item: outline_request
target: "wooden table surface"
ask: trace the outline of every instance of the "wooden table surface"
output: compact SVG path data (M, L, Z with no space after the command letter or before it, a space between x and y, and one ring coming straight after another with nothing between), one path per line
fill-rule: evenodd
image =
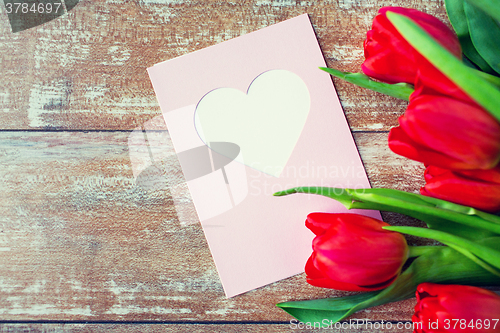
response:
M309 14L328 65L346 71L359 71L363 57L362 42L379 7L391 5L413 7L446 20L443 0L321 0L315 1L283 0L205 1L183 0L83 0L66 15L31 29L12 34L4 6L0 12L0 332L86 332L106 330L113 332L262 332L293 331L289 324L291 317L275 306L277 302L345 295L346 293L309 286L302 274L226 300L200 224L180 226L169 187L140 187L134 179L128 143L131 132L153 122L161 125L160 109L146 71L152 65L247 33L304 13ZM335 79L334 83L373 187L387 187L416 192L423 183L423 166L395 155L387 148L387 133L405 109L406 102L353 86ZM375 320L410 321L415 298L358 312L354 317ZM398 215L384 214L384 219L391 224L414 224L419 223ZM170 172L176 177L182 177L174 160ZM160 131L168 139L168 131Z

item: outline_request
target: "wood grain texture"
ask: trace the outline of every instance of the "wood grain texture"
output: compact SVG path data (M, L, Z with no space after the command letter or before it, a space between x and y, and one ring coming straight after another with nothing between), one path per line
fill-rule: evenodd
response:
M82 333L99 332L103 331L111 333L134 333L138 332L143 333L160 333L164 332L175 333L183 333L188 332L197 333L216 332L233 333L250 332L255 333L298 332L305 333L318 332L318 329L301 329L288 323L278 324L191 324L187 323L185 324L83 324L12 324L0 326L0 333L15 333L19 332L40 333ZM393 329L383 328L379 329L361 326L362 327L340 330L344 333L378 333L396 331ZM411 329L395 330L400 333L412 333ZM326 332L332 332L335 330L325 329Z
M17 129L132 129L160 113L159 108L146 71L152 65L247 33L304 13L309 14L328 64L342 70L359 71L363 56L362 43L378 8L388 5L399 5L416 8L445 19L443 1L429 0L394 1L360 0L301 1L291 0L209 1L155 0L145 1L85 0L66 15L40 26L12 35L4 10L0 16L0 59L3 69L0 98L0 120L2 128ZM396 124L397 118L404 110L406 103L335 80L339 95L353 130L386 130Z
M129 151L129 132L30 132L0 132L0 151L3 163L0 173L0 250L0 300L0 318L4 320L207 320L289 320L288 316L273 304L293 299L308 299L346 294L341 292L320 289L307 285L302 274L231 299L226 299L200 225L179 226L168 187L144 188L134 180ZM359 133L356 137L364 163L368 166L369 177L378 186L391 186L414 190L419 187L415 179L422 174L422 168L389 152L383 134ZM413 304L409 301L367 310L356 315L362 318L393 320L406 320ZM379 176L399 173L404 170L398 183Z
M309 286L301 274L231 299L226 300L200 224L180 225L171 185L182 183L183 177L162 123L155 123L161 113L145 68L157 63L189 53L308 12L328 65L346 71L358 72L363 58L362 43L378 8L386 5L413 7L446 20L443 0L244 0L240 1L148 0L125 1L111 0L84 0L69 13L44 25L14 34L10 30L5 10L0 5L0 166L0 321L170 321L168 325L68 324L0 323L0 332L90 332L106 330L112 332L260 332L291 331L286 323L292 318L274 306L277 302L344 295L348 293ZM387 147L387 133L405 109L407 103L333 79L372 185L416 192L423 183L423 165L395 156ZM352 317L400 321L410 320L415 299L361 311ZM418 221L395 214L384 214L385 221L397 225L420 225ZM142 130L155 132L162 143L155 149L144 147ZM182 209L193 212L188 193L182 200ZM159 153L163 163L152 169L153 160ZM407 238L411 244L425 244L422 240ZM383 331L359 329L344 332L379 332ZM247 323L236 326L229 321Z

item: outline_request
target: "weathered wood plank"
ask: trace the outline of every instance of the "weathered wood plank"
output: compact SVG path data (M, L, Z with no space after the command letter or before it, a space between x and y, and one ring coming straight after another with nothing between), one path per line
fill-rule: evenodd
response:
M147 150L131 138L131 132L8 132L0 132L0 243L0 320L79 320L258 321L289 321L290 317L275 307L275 303L296 299L309 299L342 295L346 293L315 288L306 284L302 274L229 300L225 298L201 228L196 224L180 226L171 189L163 184L183 181L181 172L169 145L163 150ZM161 114L145 69L153 64L209 46L304 13L309 13L328 64L342 70L357 72L362 61L362 41L378 8L387 5L399 5L417 8L446 19L442 0L381 1L371 0L310 1L254 0L240 2L164 0L146 1L84 0L67 15L28 31L12 34L5 15L0 17L0 63L3 79L0 85L0 129L132 130ZM416 192L423 182L423 166L392 154L387 148L386 133L405 109L407 103L334 80L356 140L373 186L394 188ZM167 331L289 331L287 325L256 324L242 325L64 325L0 324L0 331L61 331L82 332L103 330L156 332ZM410 320L414 299L359 312L354 318L402 321ZM169 172L151 168L135 179L134 174L148 166L147 162L134 169L132 151L140 158L163 158ZM388 223L416 225L420 222L393 214L383 214ZM182 206L189 211L193 206L186 197ZM169 133L158 131L159 140ZM411 243L423 242L409 237Z
M225 298L201 228L198 224L181 226L178 221L169 189L161 186L146 188L134 179L129 148L131 132L0 132L0 192L0 320L273 320L286 321L291 318L273 305L279 302L296 299L309 299L346 294L307 285L302 274L229 300ZM384 133L357 133L355 137L372 182L378 186L391 186L412 191L417 190L423 168L391 153L386 146ZM358 318L393 320L408 320L413 304L412 300L357 313ZM172 167L173 178L180 177L178 168ZM394 217L396 223L402 223L399 217ZM392 177L400 173L397 180Z
M378 8L387 5L413 7L445 19L443 0L355 0L324 0L316 1L276 0L255 0L238 2L165 0L146 1L84 0L68 14L40 26L14 34L11 33L6 15L0 16L0 63L2 67L2 78L0 94L0 128L9 129L132 129L160 113L146 70L149 66L247 33L304 13L309 14L328 64L341 70L358 71L363 58L362 43ZM386 130L396 124L398 116L404 111L406 103L335 80L339 95L353 130Z
M105 331L111 333L119 332L120 333L138 332L145 333L160 333L158 332L180 333L191 332L196 333L217 332L232 333L249 332L264 333L287 332L300 332L305 333L318 332L318 329L308 329L299 327L296 323L288 324L191 324L188 323L184 324L16 324L0 325L0 333L7 333L27 332L34 333L57 332L81 333ZM390 329L379 324L381 328L379 329L368 326L362 326L355 328L339 329L343 333L378 333L396 331L395 327ZM411 333L412 329L396 329L400 333ZM405 324L409 327L407 323L401 323L403 328ZM335 330L327 328L327 332ZM394 322L394 327L398 324Z

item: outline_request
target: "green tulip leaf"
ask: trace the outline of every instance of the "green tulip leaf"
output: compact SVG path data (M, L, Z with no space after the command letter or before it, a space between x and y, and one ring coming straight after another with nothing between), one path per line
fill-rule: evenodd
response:
M488 238L485 238L477 241L477 243L488 246L489 247L498 250L496 251L500 251L500 237L492 237Z
M323 323L324 321L334 323L343 319L360 310L379 305L414 297L417 286L421 283L426 282L449 284L466 284L480 286L500 285L500 279L475 263L449 247L438 246L431 250L427 247L423 254L415 259L411 264L396 280L393 284L383 290L344 297L315 300L284 302L276 305L282 309L304 323Z
M499 0L468 0L467 2L475 6L480 9L491 17L500 22L500 7L498 1Z
M452 203L447 201L416 194L385 188L363 189L349 189L318 187L298 187L275 193L274 196L282 196L295 193L301 193L316 194L328 197L338 201L348 209L364 209L390 211L407 215L424 221L430 228L453 234L467 239L476 240L500 234L500 217L477 210L473 208Z
M473 241L450 234L442 231L415 227L393 226L382 227L387 230L394 231L410 235L436 240L457 250L463 249L466 256L470 257L467 253L472 254L498 270L500 269L500 251L498 251L485 245L479 244ZM500 275L500 274L497 270L496 275Z
M359 304L361 304L374 298L381 291L377 291L373 292L369 292L343 297L320 299L303 301L283 302L276 305L294 317L304 322L323 322L324 319L335 322L339 321L346 317L351 311L354 308Z
M500 37L500 26L499 22L480 9L472 2L464 1L464 6L465 22L467 25L472 42L476 49L481 55L492 67L498 74L498 69L500 61L498 55L500 48L497 42Z
M500 26L496 21L481 10L465 1L464 8L471 39L474 46L483 59L488 63L490 67L498 73L500 73Z
M424 221L430 228L447 232L469 239L478 239L490 236L494 234L500 234L500 222L496 223L485 219L475 215L470 215L472 208L453 204L448 202L438 203L433 206L429 206L430 201L425 201L426 197L421 195L406 193L400 198L396 197L399 193L396 192L394 197L389 197L386 195L378 193L377 189L371 189L366 193L356 193L355 200L352 205L352 209L369 209L382 210L400 213ZM407 199L410 194L422 200L425 204L416 203Z
M469 67L474 69L478 69L479 67L474 63L470 60L462 53L462 59L463 63Z
M476 74L492 84L498 86L496 87L500 88L500 77L492 75L482 71L476 70Z
M452 248L458 252L462 254L489 272L499 277L500 277L500 271L496 269L476 256L468 250L456 245L452 244L448 244L448 246Z
M406 40L422 55L479 104L485 108L495 118L500 122L500 91L497 87L481 77L475 70L467 66L444 48L421 28L410 19L402 15L391 12L387 12L387 17Z
M409 252L408 257L411 258L418 257L428 253L435 250L436 248L436 246L409 246Z
M389 84L373 80L365 74L359 73L342 72L338 70L330 68L320 67L320 69L334 76L359 86L365 88L391 96L408 101L411 94L414 90L412 86L406 83Z
M456 33L462 48L462 50L465 56L483 71L489 73L494 73L494 70L489 65L481 56L476 49L472 41L469 31L469 27L467 23L467 18L464 9L464 0L445 0L446 10L450 21Z

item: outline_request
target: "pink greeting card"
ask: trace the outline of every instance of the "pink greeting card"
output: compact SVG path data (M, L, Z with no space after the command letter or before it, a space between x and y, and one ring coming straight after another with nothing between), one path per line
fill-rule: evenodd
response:
M283 197L273 197L274 192L297 186L319 186L365 188L370 186L331 79L328 74L318 69L325 63L308 16L304 14L300 16L243 36L152 66L148 71L193 201L221 279L227 298L302 272L307 259L310 255L313 234L303 226L307 214L314 211L331 212L346 212L345 208L333 200L318 196L299 194ZM362 211L361 213L380 218L379 213Z

